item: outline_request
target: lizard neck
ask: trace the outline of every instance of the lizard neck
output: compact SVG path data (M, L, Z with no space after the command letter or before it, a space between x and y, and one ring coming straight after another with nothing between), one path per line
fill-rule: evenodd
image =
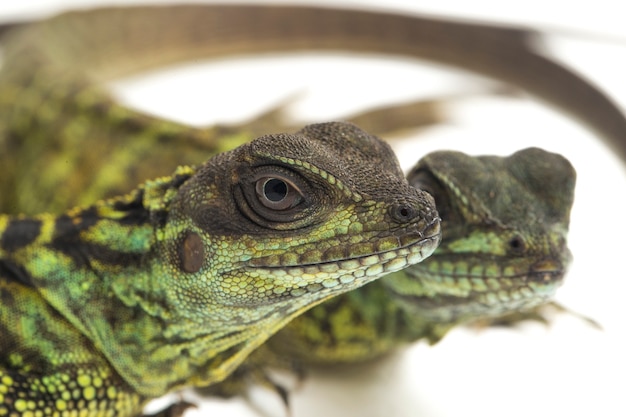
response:
M161 280L154 278L158 257L158 242L160 230L164 230L170 202L182 183L194 173L193 168L179 168L172 176L149 182L123 197L100 202L90 207L74 209L60 216L45 214L31 217L0 215L0 280L10 282L27 290L34 290L69 322L92 342L95 351L102 352L120 374L125 375L132 361L126 352L128 345L145 346L141 343L151 339L164 328L172 309L167 289ZM130 357L136 359L136 353L130 350Z
M88 207L72 209L61 215L42 214L33 217L0 215L0 259L5 277L39 289L44 292L52 289L56 281L63 280L65 285L71 284L80 288L82 293L88 293L93 284L113 286L119 276L135 274L137 270L144 269L154 251L157 231L163 227L168 210L169 202L178 188L194 171L190 168L180 168L171 176L148 182L124 196L99 202Z

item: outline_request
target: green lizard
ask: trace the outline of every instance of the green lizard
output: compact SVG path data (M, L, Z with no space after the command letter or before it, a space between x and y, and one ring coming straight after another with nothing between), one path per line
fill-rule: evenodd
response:
M0 415L62 415L71 414L132 416L139 413L144 401L188 385L205 386L221 381L256 347L300 312L326 299L424 259L439 244L439 222L431 196L408 185L389 146L351 125L339 123L312 125L293 135L266 136L209 160L197 169L180 167L173 176L150 182L126 196L71 211L62 216L0 217L0 287L4 306L0 310L0 326L3 336L0 342Z
M67 55L61 57L60 65L56 57L45 57L43 67L37 66L33 66L33 68L44 68L35 78L28 79L28 81L36 80L37 82L31 85L33 94L26 95L24 98L22 94L18 94L15 88L6 91L13 91L15 95L7 95L6 104L11 106L12 110L8 116L11 123L5 124L11 129L10 133L6 135L10 139L28 137L31 143L23 147L29 154L31 161L37 161L36 152L30 154L38 146L43 149L49 149L51 144L45 141L50 136L61 143L61 135L48 135L41 135L38 131L40 126L55 120L65 118L65 114L71 110L72 106L76 106L83 116L74 123L69 124L65 121L56 125L60 132L67 132L67 137L73 137L77 140L84 140L83 136L89 136L94 132L98 132L99 136L95 137L94 144L102 143L103 138L110 139L114 138L122 142L127 139L127 133L142 133L141 137L147 138L146 143L136 146L141 151L137 154L118 152L118 160L111 164L108 173L114 172L118 172L116 177L121 178L121 181L128 181L125 175L120 175L119 173L132 172L132 170L124 171L122 168L117 171L120 161L129 165L136 164L136 158L140 158L150 153L152 145L156 139L160 143L174 140L178 140L180 144L180 154L190 154L189 149L199 148L200 149L208 149L208 153L218 149L231 147L235 144L248 140L250 135L244 134L231 135L222 142L212 138L218 138L223 131L199 130L192 130L169 123L141 116L115 105L109 100L103 99L101 92L95 89L91 84L90 80L81 80L83 73L80 67L76 68L78 73L73 72L67 76L63 71L73 68L70 65L76 64L72 60L72 54L77 54L81 56L82 50L77 51L66 51ZM11 65L9 65L4 75L9 75L5 78L7 85L17 86L21 83L14 83L15 78L29 77L29 72L22 71L24 67L20 67L23 63L22 57L12 60L9 54L8 63L16 62L16 67L11 72ZM59 205L58 201L64 201L79 194L70 191L79 189L86 184L74 185L74 182L81 182L80 176L72 175L72 167L66 170L68 177L72 179L71 187L63 188L69 191L65 194L58 192L59 187L52 187L50 188L58 191L54 193L54 198L58 198L58 200L52 202ZM15 47L16 54L25 51L21 47L19 42L26 42L26 48L30 48L34 45L27 44L32 40L27 38L33 35L25 31L27 35L21 35L26 37L28 41L20 40L20 36L16 36L17 40L11 48ZM46 73L49 68L54 76L59 76L62 82L52 89L50 79ZM56 48L62 46L54 36L49 37L45 36L46 42L50 42ZM605 127L605 132L612 129L619 133L619 122L606 125L612 127ZM553 65L548 61L544 62L541 57L537 60L550 69L556 70L558 67ZM593 97L600 97L601 108L606 107L608 102L600 95L593 91ZM616 115L616 110L603 113L609 118L613 117L613 122L620 119ZM354 15L362 19L371 15L371 18L376 18L376 14L363 14L355 12ZM70 86L74 83L74 85L80 94L73 96L71 88L67 88L66 80ZM384 16L384 19L392 20L395 23L408 19L395 16L398 21L392 19L392 16ZM157 13L162 18L171 12L171 9L165 9ZM93 202L93 195L98 193L102 190L98 188L98 191L91 194L88 193L80 194L80 196L88 196ZM96 20L102 18L104 26L106 19L112 19L105 14L96 16ZM29 113L29 108L34 107L43 110L41 113L35 112ZM132 13L128 17L125 12L123 16L131 21L137 17ZM519 32L519 41L525 39L528 33ZM146 63L139 60L138 65L156 65L154 62ZM89 23L85 23L85 29L91 30L95 27ZM252 12L248 9L240 9L242 17L246 15L246 12ZM309 9L294 9L299 13L305 12L311 13ZM120 12L110 11L107 13L113 13L117 18L121 18ZM18 178L23 179L33 178L32 175L22 175ZM63 145L70 149L75 146L75 142L69 142L69 145ZM351 22L352 17L347 17L338 12L337 16L341 16ZM113 182L118 179L110 180L110 175L101 176L108 181ZM565 77L566 83L573 80L580 81L572 77ZM113 68L120 63L114 60L114 62L108 64ZM80 20L81 14L67 17ZM41 189L44 193L48 187L43 187L39 186L32 189ZM280 9L282 13L291 13L291 9ZM378 48L383 49L383 46L376 45L370 46L373 50ZM534 55L526 53L526 55L522 54L522 58L534 57ZM55 102L64 103L63 107L56 108ZM80 159L76 155L80 155L83 153L78 151L72 159L76 160ZM90 52L98 54L98 48L91 48ZM80 21L73 20L73 25L81 26ZM45 35L55 34L54 24L51 31ZM526 46L520 41L520 44L514 42L513 45L518 46ZM34 37L34 42L41 42L41 38ZM48 66L47 59L51 59L53 65ZM256 45L250 45L245 48L255 49ZM145 16L146 20L156 18L153 16ZM59 18L61 23L57 21L56 25L67 22ZM294 48L298 46L287 45L282 47ZM84 165L90 165L95 161L90 161ZM461 28L466 27L470 29L471 25L467 26L461 25ZM36 54L32 54L39 59L43 58ZM100 133L103 126L105 129L105 133ZM322 46L329 47L335 47L331 44ZM202 52L190 52L188 51L184 53L204 53ZM22 163L21 166L26 167L30 165ZM206 9L201 9L194 9L195 12ZM317 10L317 14L326 12ZM504 74L504 78L510 77L508 74ZM45 88L49 88L49 92L45 93ZM11 205L12 201L7 199L8 204ZM399 49L409 48L405 45ZM49 202L50 200L44 198L43 201ZM296 22L298 14L294 14ZM475 31L481 27L473 27ZM574 89L572 94L580 90ZM99 187L102 183L95 182ZM25 204L29 209L32 205ZM134 63L128 62L129 65L135 65ZM137 56L133 50L133 57ZM36 123L28 123L33 121L33 117ZM157 9L153 9L152 12L157 12ZM172 58L166 55L165 59ZM36 195L45 197L45 195L36 194ZM344 36L352 36L349 34L344 34ZM173 59L180 59L180 57L174 57ZM119 54L124 58L124 53ZM55 64L60 66L55 69ZM527 82L527 80L522 79L522 82ZM252 11L257 12L256 7ZM85 66L89 70L89 64ZM95 124L91 124L87 122L95 122ZM108 189L114 189L114 185ZM18 107L23 104L24 108ZM129 70L129 68L125 68L122 70ZM16 187L12 189L23 189ZM346 44L351 43L345 40ZM84 169L79 172L86 172ZM209 11L213 12L209 6ZM259 20L263 23L263 18ZM422 22L418 18L417 22ZM339 42L339 47L341 47L341 42ZM364 45L363 49L368 49ZM21 98L16 101L16 97ZM30 145L35 143L35 147ZM389 39L395 41L398 39ZM120 133L126 132L126 135ZM85 182L94 182L82 180ZM453 25L452 27L460 28ZM17 102L18 106L14 107ZM81 65L85 65L84 61ZM188 146L187 150L184 146ZM97 168L94 172L98 172ZM332 33L327 36L332 36ZM482 34L490 32L487 31ZM51 130L55 132L58 130Z

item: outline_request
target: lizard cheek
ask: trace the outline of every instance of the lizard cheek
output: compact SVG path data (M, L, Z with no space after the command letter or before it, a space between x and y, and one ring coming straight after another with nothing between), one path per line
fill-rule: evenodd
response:
M183 271L190 273L198 272L202 266L205 258L205 251L204 244L201 237L196 232L189 232L182 241L179 250L181 265Z

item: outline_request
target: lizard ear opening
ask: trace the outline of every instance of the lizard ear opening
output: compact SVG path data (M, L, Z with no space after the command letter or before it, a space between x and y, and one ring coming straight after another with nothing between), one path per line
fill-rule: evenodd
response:
M200 271L205 259L205 253L204 244L200 236L193 232L188 232L182 241L179 248L179 254L182 268L185 272L194 273Z

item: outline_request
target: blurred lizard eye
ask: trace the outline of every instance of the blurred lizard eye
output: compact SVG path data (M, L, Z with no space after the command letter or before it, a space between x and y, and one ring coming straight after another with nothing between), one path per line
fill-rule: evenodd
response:
M302 194L298 188L290 181L285 178L271 177L264 177L257 180L255 187L257 196L260 202L266 207L275 210L285 210L297 206L302 200Z

